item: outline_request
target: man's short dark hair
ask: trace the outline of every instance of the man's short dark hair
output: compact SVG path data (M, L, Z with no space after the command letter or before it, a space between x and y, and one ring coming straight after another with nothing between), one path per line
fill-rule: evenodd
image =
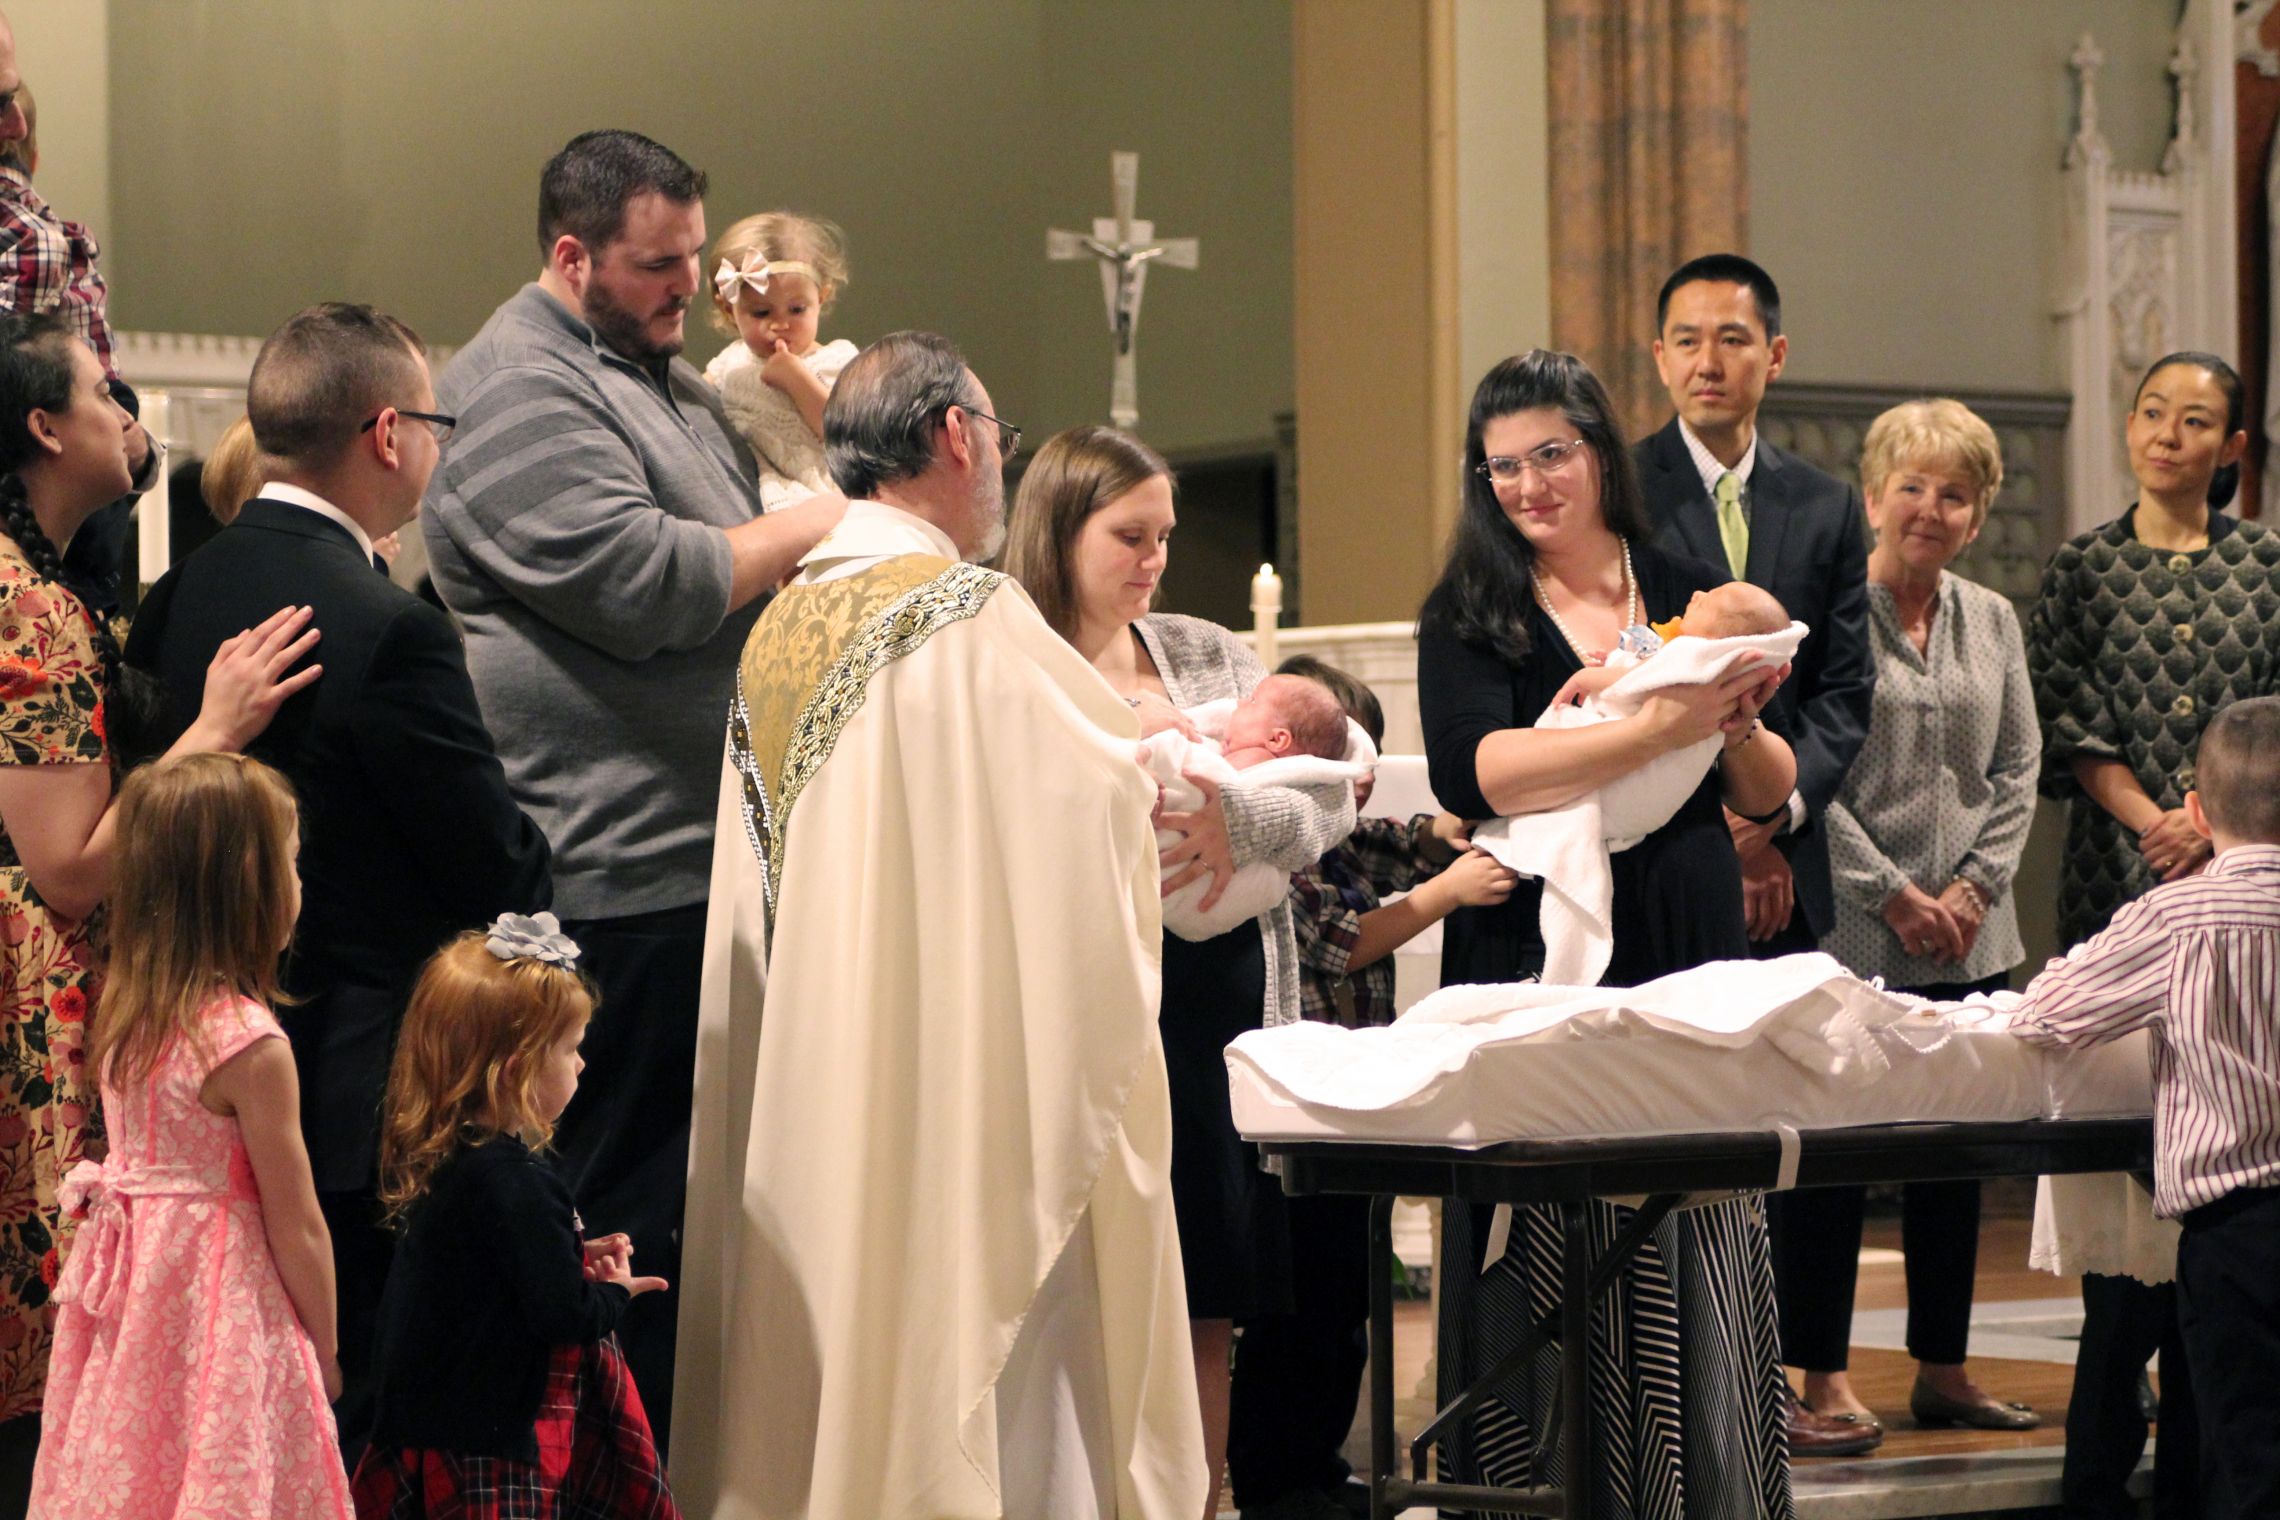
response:
M579 134L549 160L542 173L538 217L539 246L543 257L549 255L557 239L564 234L575 236L591 255L597 255L623 233L628 204L639 195L654 192L683 207L701 200L709 187L706 175L654 140L626 129L602 129Z
M1674 292L1687 285L1700 282L1742 285L1750 291L1768 340L1781 334L1780 299L1774 280L1761 266L1738 254L1716 253L1693 258L1674 271L1662 286L1657 300L1656 331L1659 338L1664 328Z
M889 334L867 347L843 369L824 409L822 421L827 467L837 487L850 498L870 497L878 487L921 475L933 462L933 433L948 406L978 407L977 389L959 349L947 339L933 333L906 330Z
M290 318L266 340L253 366L247 389L247 412L259 449L288 469L322 468L334 462L356 438L364 423L385 407L416 406L424 343L406 324L367 305L332 302L309 307Z
M2280 844L2280 696L2240 700L2223 709L2203 733L2196 757L2196 787L2211 826L2243 841Z

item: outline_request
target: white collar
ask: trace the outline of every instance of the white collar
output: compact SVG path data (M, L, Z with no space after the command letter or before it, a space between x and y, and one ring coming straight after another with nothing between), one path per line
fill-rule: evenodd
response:
M901 508L871 500L852 500L839 523L800 559L801 581L810 582L833 579L880 559L911 554L932 554L955 561L963 559L954 541L938 526Z
M256 495L261 499L281 502L305 509L341 526L351 534L367 561L372 560L374 552L371 538L365 529L339 508L311 491L287 483L271 482L263 485Z
M1684 442L1708 493L1714 502L1717 480L1730 471L1713 455L1681 416L1679 424ZM1758 450L1759 436L1753 424L1750 441L1741 458L1732 470L1746 489L1751 480Z

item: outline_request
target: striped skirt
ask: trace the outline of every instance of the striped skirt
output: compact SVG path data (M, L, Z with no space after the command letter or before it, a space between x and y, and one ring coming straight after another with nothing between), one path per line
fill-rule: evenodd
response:
M1593 1306L1589 1386L1595 1425L1591 1459L1594 1514L1611 1520L1787 1520L1793 1514L1784 1433L1785 1403L1763 1199L1753 1195L1673 1215L1647 1238L1624 1273ZM1491 1212L1452 1200L1445 1208L1439 1356L1440 1400L1447 1403L1518 1343L1529 1322L1550 1318L1556 1330L1561 1304L1563 1236L1557 1207L1515 1205L1508 1245L1501 1260L1479 1272ZM1494 1390L1442 1447L1442 1472L1453 1481L1517 1487L1568 1482L1562 1450L1538 1447L1562 1382L1556 1341ZM1588 1209L1594 1261L1605 1252L1632 1211L1597 1202Z

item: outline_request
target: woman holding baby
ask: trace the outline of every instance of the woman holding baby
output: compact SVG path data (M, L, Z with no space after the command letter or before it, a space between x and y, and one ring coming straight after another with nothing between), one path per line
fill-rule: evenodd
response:
M1172 1181L1214 1493L1205 1517L1215 1512L1227 1443L1230 1347L1234 1320L1289 1310L1291 1262L1282 1190L1233 1128L1223 1050L1240 1032L1298 1017L1297 953L1288 897L1269 912L1207 942L1165 937L1160 1024L1169 1077L1173 1125ZM1267 674L1253 653L1226 630L1201 619L1149 611L1166 567L1176 516L1171 470L1161 457L1128 433L1082 426L1048 440L1024 475L1011 519L1005 564L1046 618L1137 710L1144 735L1173 727L1195 736L1179 709L1225 698L1248 698ZM1287 873L1311 864L1351 833L1355 814L1350 785L1214 787L1207 779L1192 778L1204 796L1199 808L1161 816L1160 827L1183 838L1164 852L1166 894L1209 876L1212 884L1198 906L1208 912L1237 868L1264 861Z
M1717 959L1748 959L1741 876L1722 808L1757 817L1785 808L1796 770L1789 747L1757 719L1782 674L1758 664L1717 682L1660 687L1631 716L1575 728L1535 729L1536 718L1636 627L1681 615L1695 596L1730 581L1726 571L1656 549L1635 472L1604 388L1577 358L1538 350L1497 364L1477 387L1467 425L1465 495L1446 567L1419 617L1419 691L1432 785L1444 808L1475 820L1548 811L1706 738L1722 738L1718 761L1668 823L1613 859L1612 955L1604 982L1630 985ZM1781 1375L1764 1212L1754 1195L1666 1218L1593 1313L1595 1340L1611 1352L1592 1363L1594 1507L1648 1517L1790 1514ZM1452 1205L1445 1211L1443 1317L1439 1362L1444 1398L1464 1388L1503 1354L1539 1307L1559 1299L1562 1258L1557 1210L1516 1207L1498 1259L1484 1268L1492 1225L1487 1211ZM1446 1447L1455 1480L1521 1487L1559 1477L1556 1448L1537 1449L1556 1397L1560 1368L1553 1348L1522 1369ZM1537 884L1524 881L1504 906L1460 910L1445 922L1443 983L1517 980L1544 965ZM1630 1211L1595 1203L1592 1249L1604 1252Z

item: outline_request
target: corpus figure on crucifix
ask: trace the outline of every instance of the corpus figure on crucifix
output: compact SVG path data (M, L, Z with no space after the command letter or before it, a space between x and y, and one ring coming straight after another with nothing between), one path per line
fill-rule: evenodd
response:
M1115 427L1130 430L1138 421L1134 347L1147 266L1154 261L1189 270L1197 267L1199 246L1195 238L1154 240L1153 222L1135 219L1138 154L1118 151L1111 156L1115 217L1094 219L1091 235L1052 229L1046 235L1049 259L1070 260L1092 257L1098 260L1110 327L1116 346L1110 418Z

